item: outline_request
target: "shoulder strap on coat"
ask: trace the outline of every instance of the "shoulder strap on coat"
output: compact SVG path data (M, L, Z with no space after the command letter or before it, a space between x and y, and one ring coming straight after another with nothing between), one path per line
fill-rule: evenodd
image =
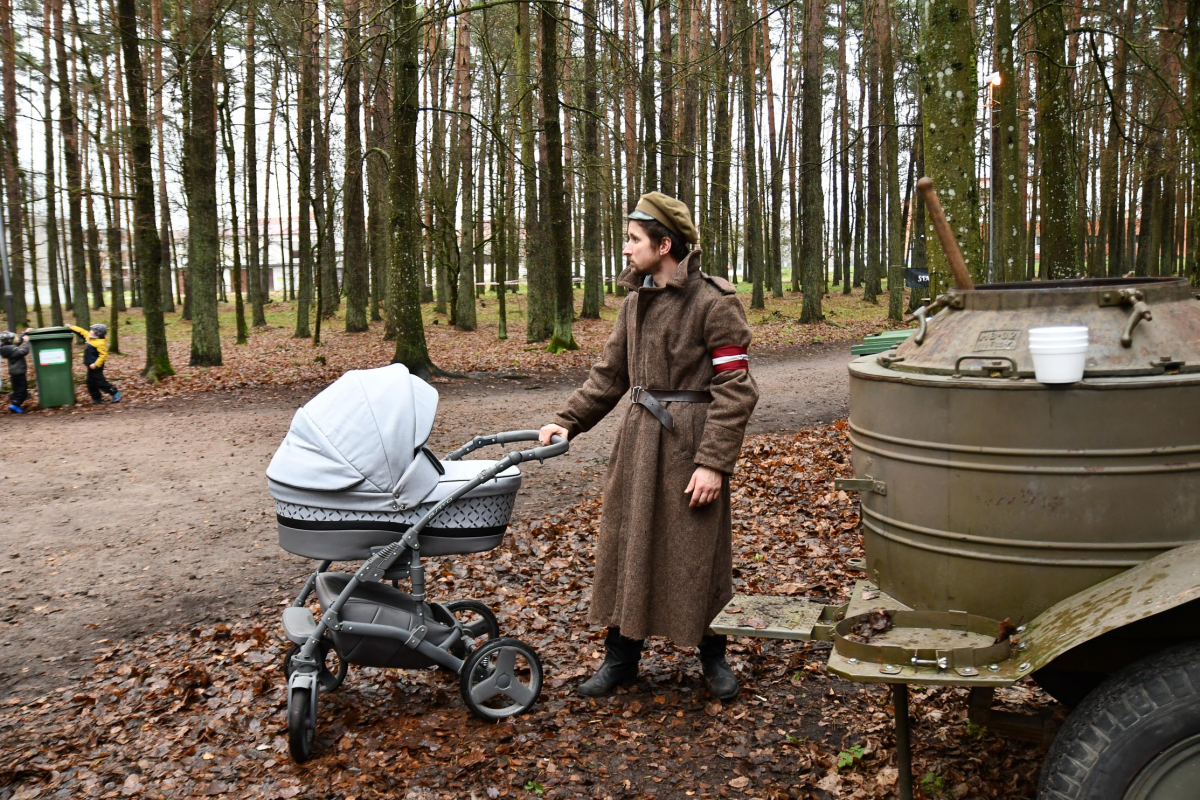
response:
M730 295L736 294L736 290L735 286L725 279L720 277L701 272L701 275L703 279L720 290L723 294Z

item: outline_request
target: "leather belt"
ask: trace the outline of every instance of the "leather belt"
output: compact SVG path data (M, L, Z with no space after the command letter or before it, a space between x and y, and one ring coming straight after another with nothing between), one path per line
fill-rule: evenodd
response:
M640 386L634 386L631 392L631 402L644 406L669 431L673 431L673 420L669 412L662 404L668 402L709 403L714 399L709 391L694 391L686 390L676 391L654 390L646 389Z

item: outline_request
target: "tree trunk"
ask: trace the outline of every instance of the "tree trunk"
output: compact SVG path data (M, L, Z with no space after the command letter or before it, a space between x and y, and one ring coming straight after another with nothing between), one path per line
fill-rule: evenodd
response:
M235 155L232 127L232 118L230 98L230 75L225 67L224 40L223 32L219 27L216 32L217 38L217 58L221 68L223 94L219 106L222 143L226 160L229 191L230 226L233 242L233 264L231 275L235 299L236 344L245 344L247 340L246 322L242 291L242 268L237 201L237 189Z
M60 130L63 141L63 153L68 194L72 288L71 304L76 326L90 327L90 314L87 295L87 271L83 225L82 196L82 173L79 152L79 141L75 106L71 82L68 78L62 0L50 0L50 6L53 13L60 110Z
M596 48L597 43L596 0L584 0L584 55L583 142L584 184L583 231L584 289L582 318L599 319L603 296L601 238L601 208L603 185L599 153L599 81Z
M558 77L557 9L544 1L539 5L541 66L540 89L542 104L542 127L545 132L546 156L543 166L541 190L548 214L546 221L547 243L552 253L552 270L555 308L553 334L547 349L553 353L578 349L573 336L573 293L569 229L570 224L563 172Z
M33 223L33 203L27 181L22 179L20 188L22 202L27 204L24 209L25 229L25 234L29 243L30 273L34 302L33 308L36 318L36 327L44 327L44 319L40 293L38 274L38 262Z
M54 142L52 104L52 87L50 51L51 33L51 17L50 4L45 4L43 11L43 34L44 128L45 172L44 176L46 209L45 225L47 240L46 249L52 325L59 326L63 325L63 316L59 282L59 240L57 220L56 201Z
M743 274L750 274L752 281L751 309L761 309L765 307L763 280L759 238L762 213L759 196L754 112L755 108L755 48L749 0L738 0L742 33L741 52L741 67L743 126L743 162L746 204L744 236L744 261Z
M345 125L345 175L343 187L344 216L343 229L343 277L347 301L345 327L347 332L359 332L368 330L369 281L364 213L362 172L363 160L360 132L360 23L359 0L346 0L345 61L346 120Z
M858 135L856 137L854 165L854 214L855 218L854 235L853 287L865 286L866 280L865 233L866 225L866 207L863 174L865 159L865 134L862 129L864 125L864 106L866 91L860 91L857 118ZM860 64L865 62L860 58Z
M642 110L643 152L643 174L642 193L660 190L658 170L657 152L659 144L656 140L656 109L653 46L653 11L655 7L652 0L642 0L643 22L643 62L639 85Z
M822 108L822 75L823 71L825 6L824 0L811 0L804 5L803 59L802 113L801 124L803 171L803 202L804 216L801 243L804 275L803 284L803 304L800 322L812 324L823 320L821 301L825 272L823 238L824 203L821 178L823 160L821 138Z
M426 346L420 302L421 243L419 219L417 163L418 93L418 32L415 0L399 0L393 7L392 40L396 43L393 59L393 78L395 111L389 186L392 240L389 276L389 316L395 320L397 346L392 362L404 364L411 373L428 380L434 371Z
M641 84L640 75L635 76L636 64L634 45L634 23L633 0L622 0L621 5L624 38L621 62L623 75L624 93L623 125L626 162L625 204L630 210L636 205L639 187L641 186L643 166L641 162L642 154L638 148L637 137L637 100L641 93Z
M269 210L272 169L275 158L275 127L278 108L277 94L281 68L276 59L272 66L271 98L268 116L268 132L262 218L260 262L253 267L260 275L260 300L264 304L271 302L270 294L273 272L270 262ZM283 209L279 208L281 251L283 242L282 231L282 221ZM278 177L275 193L278 199ZM281 278L285 274L281 269Z
M189 191L189 270L191 277L192 342L190 363L194 366L221 365L222 359L218 325L217 286L221 261L216 190L216 137L214 69L211 35L214 25L213 0L193 0L191 42L193 49L189 65L189 81L191 89L191 124L188 139L190 180Z
M730 30L733 26L730 0L726 0L722 2L718 46L719 59L714 62L717 84L714 98L715 110L713 149L713 185L710 192L709 225L716 239L715 246L712 250L712 262L706 265L706 272L729 280L729 271L731 240L727 227L724 223L730 203L730 180L732 168L732 130L731 113L733 92L730 77L732 60L729 55ZM707 248L709 240L701 236Z
M800 104L792 98L802 97L803 53L798 66L794 61L791 48L786 48L783 81L785 99L784 106L783 145L788 178L789 238L789 259L791 291L798 294L801 290L801 279L803 268L801 252L802 192L799 188L799 153L801 149L802 125L796 124L795 119L800 114ZM788 39L794 40L798 29L803 30L804 20L797 27L795 9L789 9L786 20ZM836 131L831 139L831 150L836 151ZM834 116L836 120L837 114L837 100L835 95ZM835 281L839 273L835 268Z
M0 0L0 69L2 73L4 118L3 123L3 145L0 149L4 154L4 181L9 212L5 227L12 245L9 254L14 317L9 323L18 331L29 325L25 291L24 228L21 187L25 178L19 164L18 140L17 133L15 43L11 0Z
M385 299L389 266L389 247L390 235L386 227L390 219L388 183L388 166L384 155L388 149L391 106L387 82L385 32L377 2L371 2L370 82L368 115L370 122L367 144L369 151L366 162L368 189L368 241L371 284L370 321L381 320L380 307Z
M841 181L840 202L840 242L842 250L842 291L845 296L852 292L851 272L850 268L852 240L850 217L851 198L850 189L850 150L851 146L848 95L848 66L846 52L846 40L847 28L846 17L848 0L841 0L839 19L839 55L838 90L839 98L841 139L840 164Z
M677 148L679 199L698 217L705 207L703 193L708 186L701 184L701 203L696 206L696 156L695 149L697 141L703 149L707 139L703 136L697 137L697 101L702 97L698 62L699 58L700 22L703 9L696 0L679 0L685 13L681 15L688 26L686 51L688 63L685 77L679 143ZM704 239L704 245L708 246L708 241Z
M677 147L675 132L675 111L676 97L673 63L677 56L674 51L672 28L671 0L659 0L657 7L659 12L659 71L660 75L659 124L659 155L661 159L661 172L659 185L647 188L646 191L663 190L669 194L675 191L678 178L676 155ZM644 42L647 50L652 48L648 37Z
M473 80L471 52L471 13L466 12L456 18L457 42L455 54L455 72L461 81L457 108L460 113L457 117L459 142L456 155L460 162L460 174L462 190L462 232L457 261L456 327L460 330L470 331L476 328L476 314L473 264L475 245L473 214L475 182L471 119L470 115L473 89ZM451 218L448 228L453 231L455 222ZM456 186L450 185L450 192L456 191Z
M166 145L164 135L163 84L163 45L164 37L162 0L151 0L151 8L153 48L153 90L154 104L153 119L157 144L158 189L160 237L160 289L163 312L175 312L174 289L172 280L170 240L166 233L169 228L170 211L166 183Z
M168 355L159 284L161 248L155 222L154 178L144 76L138 45L137 14L135 0L117 0L117 12L123 53L126 89L130 110L129 121L134 173L135 203L135 245L138 263L142 265L145 300L143 310L146 327L146 364L141 374L152 381L174 374Z
M769 18L766 0L761 0L761 11L763 18L760 28L763 47L763 69L766 93L766 102L763 109L767 117L768 139L770 162L770 221L764 220L768 233L763 239L770 242L770 252L765 264L770 273L767 277L774 298L783 297L781 241L782 177L781 147L777 140L771 47L769 36ZM822 16L825 0L815 0L822 8ZM821 172L818 165L817 176Z
M447 228L450 238L446 247L451 254L456 253L455 274L457 281L455 296L455 326L462 331L475 331L475 289L474 284L475 226L473 217L475 210L475 153L472 147L472 129L470 125L470 102L474 88L470 50L470 12L456 18L455 71L458 82L455 91L455 101L458 141L453 158L459 164L454 174L462 183L462 236L460 241L454 242L457 219L451 215ZM459 191L455 181L447 189L452 193Z
M430 223L434 226L429 232L431 255L434 261L435 299L435 313L449 315L452 322L456 317L457 311L451 299L457 289L449 283L452 254L456 252L457 210L450 207L457 202L457 172L460 164L452 155L447 163L447 136L457 122L457 116L438 113L433 115L431 157ZM432 29L427 46L427 55L430 96L438 98L436 105L440 108L445 108L446 86L454 76L454 108L456 112L461 81L452 64L445 77L441 78L443 30L440 23ZM448 149L454 153L456 145L452 140ZM452 121L448 126L447 117Z
M301 0L298 6L299 14L300 57L299 92L297 106L298 142L297 146L298 176L298 229L297 234L298 264L297 318L294 336L298 338L310 338L309 318L313 294L313 255L311 226L313 170L313 129L318 103L316 96L316 62L317 54L315 4L312 0Z
M514 143L511 141L512 123L505 125L501 118L504 87L503 74L497 65L493 63L494 86L491 123L494 134L489 140L491 155L495 164L491 189L492 209L492 236L491 249L493 264L492 277L497 289L498 340L503 341L507 339L507 321L506 317L508 265L510 252L509 245L509 232L511 217L511 202L514 192L509 183L511 172L510 154ZM490 26L484 25L489 32L490 41Z
M113 313L126 311L126 307L122 252L124 236L121 221L121 204L119 200L105 197L106 232L111 281ZM113 98L122 96L121 87L121 70L122 60L117 50L117 71L113 76L111 93L106 77L104 84L104 125L108 142L108 153L111 175L107 182L115 196L119 193L120 179L120 157L117 139L117 129L114 123ZM103 159L100 159L102 181L104 177ZM119 15L114 2L114 18ZM107 73L107 58L102 62ZM97 112L97 126L102 125ZM131 245L136 246L136 242L130 238ZM166 286L169 297L169 282ZM119 30L119 18L116 23Z
M1187 60L1190 110L1189 123L1192 152L1191 163L1192 176L1191 203L1188 221L1187 273L1193 286L1200 286L1200 257L1197 252L1200 247L1200 164L1196 154L1200 148L1200 90L1196 87L1200 79L1200 0L1188 0L1187 11L1188 62Z
M1042 202L1040 250L1044 273L1051 281L1073 277L1077 270L1080 244L1078 240L1079 218L1075 140L1071 123L1070 74L1066 66L1066 32L1062 6L1052 4L1042 6L1033 19L1037 40L1037 84L1038 88L1037 119L1042 166L1041 171Z
M258 200L258 161L257 156L255 32L256 8L254 4L248 4L246 22L244 108L245 168L246 215L248 292L251 308L252 326L265 326L264 296L265 292L260 265L260 247L257 204Z
M897 50L894 21L887 2L879 2L881 62L882 119L884 126L883 138L885 157L887 164L887 238L886 243L889 304L889 320L901 321L904 310L904 221L900 190L898 125L895 92L895 65Z
M334 192L330 170L330 133L331 123L327 108L329 99L328 78L327 73L323 79L324 91L315 91L312 99L314 158L312 203L316 228L317 290L317 303L320 319L333 318L341 304L334 255L332 215L330 211ZM320 36L319 25L314 14L314 57L319 49L315 37ZM322 65L327 69L328 53L319 63L313 65L314 72ZM318 341L321 322L317 321L314 335ZM326 26L324 42L328 50L328 29ZM318 83L314 75L314 86Z
M531 64L530 4L523 0L517 4L517 25L514 38L518 77L522 92L518 106L518 117L521 127L521 155L525 192L525 225L527 288L527 343L546 341L553 333L554 313L553 277L543 244L544 221L539 218L539 185L535 165L534 123L532 95L534 80Z
M948 0L924 5L922 23L921 61L923 137L925 174L931 177L973 280L984 283L986 269L981 238L977 223L979 207L978 184L974 177L974 124L977 98L975 38L971 25L972 16L966 0ZM940 295L950 283L949 261L941 248L933 248L928 252L930 297ZM927 227L927 239L934 233Z
M1112 69L1111 104L1108 109L1108 137L1102 144L1100 160L1100 208L1101 214L1097 243L1099 269L1096 278L1105 275L1116 276L1122 274L1120 245L1122 228L1119 215L1122 204L1119 199L1120 156L1123 145L1121 116L1124 112L1127 78L1125 65L1128 58L1128 34L1134 6L1133 0L1127 0L1118 22L1122 36L1116 43ZM1089 39L1094 59L1101 63L1094 34Z
M870 80L864 90L867 96L866 204L866 263L864 301L876 303L882 280L881 244L884 238L881 226L885 220L884 200L881 196L881 173L884 163L881 157L881 133L882 123L879 93L879 80ZM867 75L880 75L880 61L879 56L881 48L879 19L880 13L878 0L867 0L864 25L864 59Z
M992 247L993 281L1017 281L1023 278L1023 252L1024 212L1020 179L1021 166L1020 129L1018 123L1018 78L1015 60L1015 47L1012 17L1012 0L997 0L995 14L997 65L1001 84L993 90L997 121L993 137L995 224Z

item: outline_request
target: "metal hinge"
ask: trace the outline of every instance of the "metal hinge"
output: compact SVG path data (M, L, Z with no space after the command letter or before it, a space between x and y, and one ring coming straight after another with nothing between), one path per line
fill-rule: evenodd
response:
M835 489L841 491L855 491L859 492L872 491L878 494L886 496L887 492L886 482L875 480L868 476L861 479L835 479Z

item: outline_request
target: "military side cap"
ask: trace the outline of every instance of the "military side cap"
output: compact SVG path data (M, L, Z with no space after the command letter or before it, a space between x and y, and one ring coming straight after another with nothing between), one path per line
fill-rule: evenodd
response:
M644 221L654 220L662 224L672 232L678 234L686 244L695 244L698 240L698 232L692 220L689 209L684 203L661 192L651 192L642 195L634 211L628 215L628 219Z

